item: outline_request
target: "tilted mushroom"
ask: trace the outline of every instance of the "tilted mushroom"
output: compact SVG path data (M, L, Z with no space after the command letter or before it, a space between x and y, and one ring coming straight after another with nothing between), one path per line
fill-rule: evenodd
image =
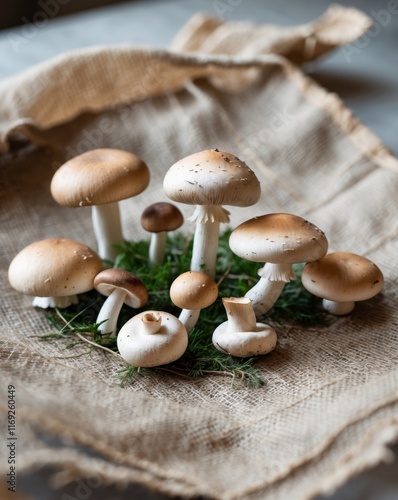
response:
M203 271L211 277L215 277L215 267L219 237L219 224L229 222L229 212L221 205L227 205L245 207L255 204L259 199L261 193L260 184L254 172L243 162L233 155L216 149L199 152L182 159L173 165L166 174L163 185L165 192L170 199L182 203L196 205L195 211L189 220L196 223L191 264L191 271Z
M185 327L176 317L169 313L161 311L145 311L135 316L123 325L117 337L117 344L119 352L125 361L129 364L138 367L154 367L170 363L180 358L185 351L188 345L188 336Z
M151 237L149 251L149 262L155 264L162 264L164 260L164 256L167 231L173 231L179 228L183 223L183 216L180 210L173 204L166 202L158 202L147 207L143 212L141 216L141 224L143 229L151 233Z
M293 263L309 262L322 258L326 253L328 248L328 242L324 232L308 221L298 216L285 213L272 213L250 219L239 226L232 232L229 241L230 248L238 256L249 261L267 263L258 272L261 280L244 295L253 301L253 307L258 319L273 307L284 287L286 282L297 279L292 266Z
M340 251L328 254L321 259L305 265L302 274L302 284L313 295L323 298L323 308L334 315L343 315L352 312L356 302L370 299L382 290L384 283L384 278L380 269L369 259L353 253Z
M96 322L100 324L98 331L102 333L111 333L116 334L118 319L123 303L135 309L145 306L148 300L148 292L144 283L137 277L128 271L114 268L115 269L107 269L99 273L94 280L94 288L101 294L107 297L99 312Z
M93 227L97 242L99 254L101 258L113 261L118 253L114 245L123 244L123 237L118 202L124 199L132 197L144 191L149 182L149 170L145 163L139 158L130 152L114 149L97 149L80 155L68 161L57 170L52 179L51 186L51 192L54 198L59 204L70 207L92 206Z
M217 327L213 333L212 340L215 347L220 351L233 356L240 357L248 357L267 354L273 350L277 343L277 336L275 330L267 324L257 322L250 298L231 298L222 298L227 315L228 320Z
M92 249L81 243L68 239L52 238L34 242L26 247L17 254L10 264L8 272L9 281L12 287L18 291L27 295L34 296L33 305L42 308L56 307L63 308L78 302L77 295L92 290L95 276L103 269L102 261Z
M196 271L188 271L177 277L173 282L170 288L170 299L176 306L182 309L179 318L184 325L188 333L193 329L197 322L200 314L201 309L205 308L214 303L218 296L218 289L217 285L211 277L204 273Z

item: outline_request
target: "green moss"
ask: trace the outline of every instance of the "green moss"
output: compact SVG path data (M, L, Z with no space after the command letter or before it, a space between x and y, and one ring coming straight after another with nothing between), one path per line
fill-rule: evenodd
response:
M226 314L222 302L222 297L242 297L258 280L257 272L261 265L240 259L229 250L228 242L230 231L220 236L219 248L215 279L219 286L219 297L213 305L202 311L197 325L189 335L189 344L186 353L175 363L162 367L150 369L139 369L128 366L122 370L119 376L122 385L132 382L137 375L144 376L148 371L159 370L189 377L197 377L212 373L217 373L231 377L234 384L241 383L255 388L262 384L260 373L255 366L256 358L240 359L231 357L219 352L213 347L211 339L215 327L226 320ZM169 289L171 284L178 275L189 270L192 250L192 240L180 234L167 239L165 261L163 265L150 267L147 258L149 245L149 241L129 242L118 248L119 253L114 265L131 271L145 283L149 292L149 301L145 309L168 311L178 317L180 310L169 300ZM66 337L78 333L97 345L117 352L116 340L113 336L100 334L97 329L96 319L104 298L93 291L82 296L79 304L61 312L56 310L48 315L48 319L59 331L41 338L49 340ZM263 320L268 318L282 326L286 323L292 324L311 325L323 322L325 316L316 305L316 299L303 288L300 278L302 266L294 266L298 279L286 284L276 304ZM119 317L119 328L136 313L141 312L124 306Z

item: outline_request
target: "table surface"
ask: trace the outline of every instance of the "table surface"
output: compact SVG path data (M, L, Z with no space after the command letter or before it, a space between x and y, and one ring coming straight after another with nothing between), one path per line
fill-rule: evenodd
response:
M88 46L116 44L129 42L160 47L166 47L177 32L195 12L206 11L211 15L229 20L247 20L259 23L268 23L286 26L306 23L322 14L331 2L327 1L301 0L295 3L290 0L250 0L217 2L213 0L144 0L124 3L51 20L51 14L41 15L42 24L25 24L9 30L0 31L0 78L11 76L35 64L66 51ZM341 48L321 60L306 66L305 70L324 87L338 94L359 119L363 121L398 157L398 142L396 138L398 127L398 14L388 12L389 0L358 0L354 1L339 1L344 5L358 7L374 19L374 25L370 33L348 49ZM354 478L328 498L332 500L398 500L398 467L396 463L382 464ZM48 486L49 469L31 475L20 475L19 486L30 494L30 498L45 500L60 498L65 494L74 495L77 485L72 484L56 493L51 492ZM132 484L125 492L103 487L95 490L95 499L118 500L134 499L159 500L165 498ZM398 454L398 446L394 450Z

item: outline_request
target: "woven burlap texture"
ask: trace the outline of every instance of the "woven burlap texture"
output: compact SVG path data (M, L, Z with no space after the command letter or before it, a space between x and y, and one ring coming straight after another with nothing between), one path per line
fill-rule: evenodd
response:
M398 435L398 315L397 308L398 224L397 220L398 162L385 147L337 98L308 78L296 64L310 60L339 45L352 41L369 27L369 20L360 12L335 6L317 21L301 27L286 29L220 21L198 14L178 33L170 51L126 46L87 49L67 54L0 83L1 123L1 256L1 412L6 415L7 384L15 385L18 416L18 471L49 465L58 469L57 484L94 475L104 484L139 482L164 493L185 496L205 495L218 499L306 499L333 488L355 473L388 456L385 446ZM262 198L254 207L231 210L231 226L258 214L282 211L304 216L326 231L332 250L348 250L367 256L379 264L387 280L382 294L358 306L350 316L331 319L326 326L305 329L294 324L277 325L278 347L258 363L266 384L259 389L233 388L230 379L216 375L192 380L156 373L139 378L130 386L121 389L115 376L124 363L98 349L84 356L85 346L67 350L61 340L42 342L36 336L53 331L42 313L31 306L32 301L9 288L6 271L13 256L31 241L56 236L71 237L95 247L89 208L70 209L56 205L48 189L53 172L65 159L94 147L115 147L133 151L145 160L151 169L151 185L145 193L121 203L123 224L127 240L147 237L139 227L139 212L150 203L166 199L162 189L163 175L174 161L193 152L214 147L234 153L251 165L262 183ZM33 142L21 149L21 136ZM182 230L192 232L192 224L185 222ZM191 214L189 207L181 206L186 216ZM6 456L0 466L6 471Z

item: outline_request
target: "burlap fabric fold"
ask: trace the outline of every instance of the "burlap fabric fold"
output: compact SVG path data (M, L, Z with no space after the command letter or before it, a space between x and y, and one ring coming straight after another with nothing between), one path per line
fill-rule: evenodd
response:
M64 55L0 83L1 123L1 262L1 400L2 426L6 426L8 384L16 387L18 452L18 472L49 464L58 470L57 483L95 476L103 484L137 481L161 492L189 497L204 495L217 499L306 499L333 488L357 472L387 456L385 445L398 436L398 316L397 307L398 227L397 217L398 163L383 144L345 108L341 101L308 78L295 63L312 59L363 34L370 21L358 11L336 6L316 21L303 27L285 29L219 21L198 14L176 37L170 51L127 46L91 48ZM96 350L84 356L85 346L67 350L62 342L41 342L36 336L53 330L42 314L32 308L30 299L15 292L8 285L7 270L10 260L21 248L35 240L55 236L70 237L95 246L89 210L59 207L50 196L49 185L54 170L67 158L97 146L129 149L145 159L151 170L151 187L136 198L122 202L123 225L127 239L147 237L140 229L137 214L149 203L166 199L161 187L164 173L174 161L192 152L215 147L235 153L254 169L262 184L262 198L255 207L231 210L231 226L259 214L283 210L307 217L327 233L331 249L352 251L369 257L381 267L387 280L382 294L358 306L350 316L330 319L328 325L307 329L289 323L277 326L278 346L274 352L257 363L266 383L261 389L233 388L229 379L214 375L192 381L155 372L122 389L114 376L123 365L117 358ZM7 472L6 447L2 447L1 472ZM189 221L182 230L193 231ZM23 149L21 138L31 141Z

